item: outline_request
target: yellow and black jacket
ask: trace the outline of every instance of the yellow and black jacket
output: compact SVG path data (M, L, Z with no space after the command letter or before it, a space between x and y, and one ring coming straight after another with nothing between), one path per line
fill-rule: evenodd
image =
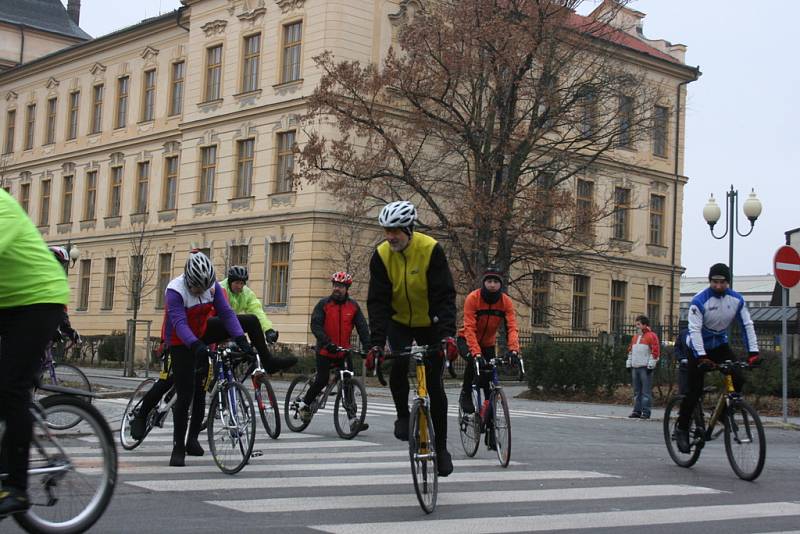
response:
M383 347L386 340L386 330L389 319L409 328L421 328L435 326L441 338L453 336L456 329L455 288L447 260L443 250L436 240L422 233L414 232L408 246L402 252L393 252L386 240L377 247L370 261L370 280L367 304L372 345Z

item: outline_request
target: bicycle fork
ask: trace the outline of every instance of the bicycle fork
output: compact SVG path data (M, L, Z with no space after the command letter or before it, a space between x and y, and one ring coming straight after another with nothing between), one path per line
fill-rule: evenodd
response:
M428 419L426 415L425 417L418 417L419 432L418 445L415 455L415 459L422 460L428 460L435 457L435 453L430 449L429 445L431 441L430 436L430 429L428 427ZM427 392L426 375L423 363L417 363L416 367L417 389L417 397L415 400L419 406L418 414L424 411L424 414L429 413L427 399L428 394ZM416 439L416 435L411 437Z

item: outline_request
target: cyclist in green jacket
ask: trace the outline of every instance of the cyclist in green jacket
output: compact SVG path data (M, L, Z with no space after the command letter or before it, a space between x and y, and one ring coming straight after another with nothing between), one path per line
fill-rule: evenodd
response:
M25 511L30 507L27 493L29 449L32 436L31 395L46 347L55 334L65 315L65 307L69 299L69 290L65 273L50 251L36 227L16 200L7 192L0 188L0 313L0 419L5 420L6 427L0 446L0 471L9 475L2 482L0 493L0 518Z
M297 358L293 356L276 357L271 354L266 343L276 343L279 336L272 323L263 310L262 304L253 291L246 285L249 278L247 268L243 266L231 266L226 277L221 283L230 304L243 328L247 333L256 349L261 357L262 364L268 373L272 373L290 368L297 363ZM255 332L263 332L263 335L256 335Z

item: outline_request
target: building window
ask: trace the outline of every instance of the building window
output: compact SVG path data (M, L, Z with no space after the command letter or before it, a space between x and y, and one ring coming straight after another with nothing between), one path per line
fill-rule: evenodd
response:
M666 157L667 153L667 135L668 115L669 111L667 107L661 106L656 106L654 109L653 128L653 153L657 156Z
M78 122L80 98L80 91L74 91L69 94L69 101L67 127L67 140L75 139L78 134Z
M163 210L172 210L176 208L177 183L178 177L178 157L167 157L165 160L165 172L163 196L162 207Z
M247 197L251 196L252 186L254 147L254 138L237 142L237 169L235 195L238 198Z
M611 282L610 322L611 332L622 332L625 325L625 317L626 313L625 306L626 299L627 283L623 281L617 281L615 280Z
M202 253L210 259L212 258L211 252L211 248L207 247L202 247L195 249L198 251Z
M170 99L170 116L174 115L178 115L182 113L182 106L184 89L185 63L181 61L172 63Z
M123 167L119 166L111 168L111 179L109 193L109 217L120 217L123 173Z
M55 141L57 110L57 98L50 98L47 102L47 117L46 122L45 145L53 144Z
M533 220L535 224L543 229L551 228L553 224L553 217L554 213L551 200L554 187L554 177L552 173L543 172L538 175L535 185L536 207L533 213Z
M214 199L214 192L216 168L216 145L201 148L201 166L200 179L199 198L198 202L212 202Z
M139 214L146 213L148 208L148 193L149 189L150 161L138 163L137 177L136 194L135 213Z
M597 102L596 93L590 89L584 89L580 92L578 105L579 115L579 130L581 138L588 139L594 134L596 128L597 106Z
M549 312L549 307L550 273L543 271L534 271L533 276L532 314L532 326L539 327L544 327L548 326Z
M583 235L591 235L593 232L593 226L592 222L593 214L593 196L594 184L590 181L578 179L576 191L576 223L575 227L576 233Z
M159 255L159 261L158 282L156 298L156 309L164 309L165 295L167 286L171 280L172 257L172 253L163 253Z
M649 243L655 245L663 246L663 233L664 215L665 197L662 195L651 194L650 197L650 222Z
M101 132L102 128L102 113L104 93L104 84L94 85L93 91L92 112L90 133L95 134Z
M105 269L103 291L103 300L102 309L107 310L113 309L115 284L116 264L116 258L105 258Z
M286 305L288 301L288 285L289 263L289 242L282 242L270 244L270 276L269 305Z
M125 76L118 79L117 84L117 100L116 107L115 128L124 128L127 123L127 114L129 90L129 77Z
M142 271L144 264L142 255L132 255L130 259L130 266L128 292L128 309L131 310L135 308L138 309L141 307L141 301L144 279Z
M295 131L291 131L278 134L277 170L276 183L276 193L289 192L293 190L293 180L292 175L294 164L294 159Z
M152 121L154 118L155 98L156 84L156 73L155 69L144 71L143 84L142 119L142 121Z
M78 310L88 310L90 285L91 267L91 259L83 259L80 263L79 299Z
M42 180L41 185L40 203L39 226L45 226L49 225L50 197L51 180Z
M207 49L206 70L205 97L205 101L213 101L221 98L222 56L222 45L218 45Z
M16 120L16 110L10 110L7 112L6 131L6 137L4 147L4 154L12 153L14 150L15 124Z
M246 266L248 263L249 249L248 245L231 245L229 248L229 266L238 265Z
M630 189L617 187L614 194L613 239L624 240L629 239L629 221L630 199Z
M33 148L35 127L36 107L36 103L27 105L26 111L25 134L25 140L24 149L29 150Z
M73 187L74 183L73 176L64 176L63 179L62 204L61 215L61 223L70 223L72 220L72 209Z
M634 102L633 97L627 96L620 97L618 116L619 123L618 142L618 146L628 148L632 147L632 143L633 107Z
M259 87L261 40L261 34L254 34L244 38L243 72L242 85L242 92L256 91Z
M298 21L284 26L283 30L283 46L282 69L281 83L286 83L298 80L300 79L301 56L302 32L302 22Z
M573 281L572 316L571 326L575 329L587 329L588 325L588 314L589 284L590 280L588 276L575 275Z
M661 324L661 312L662 290L662 286L648 285L647 288L647 315L652 325Z
M89 171L86 173L85 194L84 220L94 220L96 212L96 198L97 176L97 171Z
M20 203L25 212L29 214L30 194L30 183L25 183L21 184L20 193Z

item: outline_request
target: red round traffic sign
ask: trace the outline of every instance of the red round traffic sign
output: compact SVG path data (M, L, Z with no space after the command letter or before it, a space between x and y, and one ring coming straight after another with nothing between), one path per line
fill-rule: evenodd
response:
M796 286L800 280L800 255L793 247L785 245L779 248L774 257L774 271L776 279L786 289Z

